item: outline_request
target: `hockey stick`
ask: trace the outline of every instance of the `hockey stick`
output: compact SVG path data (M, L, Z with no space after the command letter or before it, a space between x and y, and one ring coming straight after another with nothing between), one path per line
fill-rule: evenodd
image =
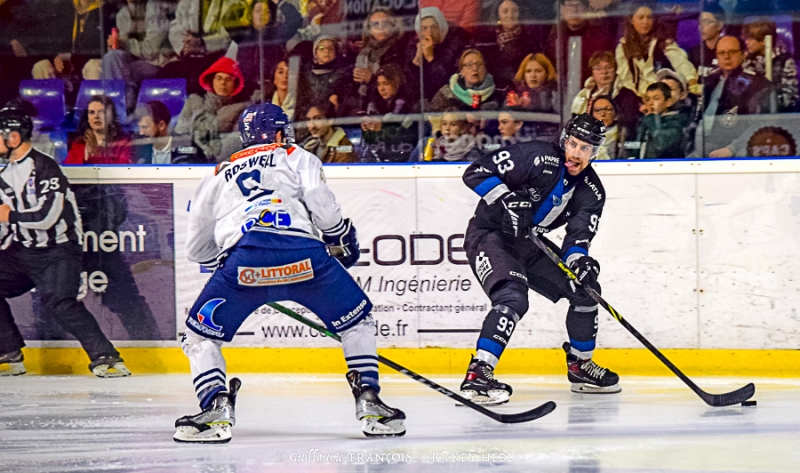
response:
M550 413L556 408L556 404L551 400L531 410L515 414L499 414L474 403L452 391L404 367L378 354L378 361L391 368L463 404L499 422L508 424L525 422L537 419ZM341 338L324 327L302 316L291 310L276 303L267 303L270 307L326 335L334 340L341 342Z
M653 345L642 335L593 289L586 287L585 289L590 296L619 322L638 340L647 348L665 365L697 394L708 405L717 407L738 404L752 397L756 391L753 382L732 392L721 394L710 394L699 387L671 362ZM532 231L529 238L555 263L562 269L571 280L576 280L576 276L553 250Z

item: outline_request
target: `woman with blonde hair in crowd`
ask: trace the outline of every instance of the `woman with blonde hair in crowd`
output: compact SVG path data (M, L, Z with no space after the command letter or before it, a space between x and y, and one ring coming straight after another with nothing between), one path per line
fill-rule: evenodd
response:
M673 38L668 37L665 30L655 17L652 9L647 6L639 5L626 19L625 32L616 49L617 75L622 85L636 92L640 97L644 97L648 86L658 81L655 72L663 68L673 69L683 75L691 89L697 82L697 71L689 60L686 52L676 44Z
M526 111L546 113L559 113L560 107L556 71L551 61L543 53L528 54L522 61L513 79L514 89L506 95L505 107L515 107Z

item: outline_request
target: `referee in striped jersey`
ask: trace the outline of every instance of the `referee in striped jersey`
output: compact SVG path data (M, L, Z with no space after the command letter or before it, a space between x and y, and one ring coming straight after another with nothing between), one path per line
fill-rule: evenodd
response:
M98 377L115 377L131 375L118 352L103 333L94 317L78 299L83 253L83 234L79 212L74 195L65 176L56 162L50 157L33 149L30 140L33 128L32 120L20 110L6 107L0 111L0 153L6 154L9 163L0 173L0 371L0 375L16 375L25 373L21 349L25 344L11 313L7 299L19 296L35 288L39 291L45 311L80 342L90 359L89 369Z

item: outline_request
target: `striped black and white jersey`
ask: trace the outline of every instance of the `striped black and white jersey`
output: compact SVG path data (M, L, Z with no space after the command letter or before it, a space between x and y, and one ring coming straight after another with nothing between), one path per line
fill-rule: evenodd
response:
M0 173L0 201L10 206L9 222L0 229L0 241L5 249L10 243L11 238L29 248L45 248L68 242L83 244L83 233L80 216L74 193L70 189L68 180L54 159L32 148L25 157L6 165Z

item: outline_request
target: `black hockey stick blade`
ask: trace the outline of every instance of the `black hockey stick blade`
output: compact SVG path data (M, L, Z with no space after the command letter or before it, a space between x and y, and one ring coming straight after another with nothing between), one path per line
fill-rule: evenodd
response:
M738 404L752 397L756 391L753 382L732 392L720 394L711 394L703 390L698 386L679 369L642 335L607 302L595 291L590 288L586 288L587 293L608 312L639 341L705 402L711 406L718 407ZM536 246L551 259L571 280L577 280L576 276L553 250L532 231L529 236Z
M519 423L531 421L547 415L556 408L555 402L549 401L531 410L515 414L500 414L485 408L430 380L384 357L379 355L378 361L391 368L423 384L448 397L501 423ZM277 303L267 303L270 307L326 335L334 340L341 342L341 338L336 334L329 331L324 327Z
M754 396L755 392L755 385L752 383L749 384L729 393L719 394L711 394L701 390L697 392L704 401L708 404L715 407L720 407L740 404Z

